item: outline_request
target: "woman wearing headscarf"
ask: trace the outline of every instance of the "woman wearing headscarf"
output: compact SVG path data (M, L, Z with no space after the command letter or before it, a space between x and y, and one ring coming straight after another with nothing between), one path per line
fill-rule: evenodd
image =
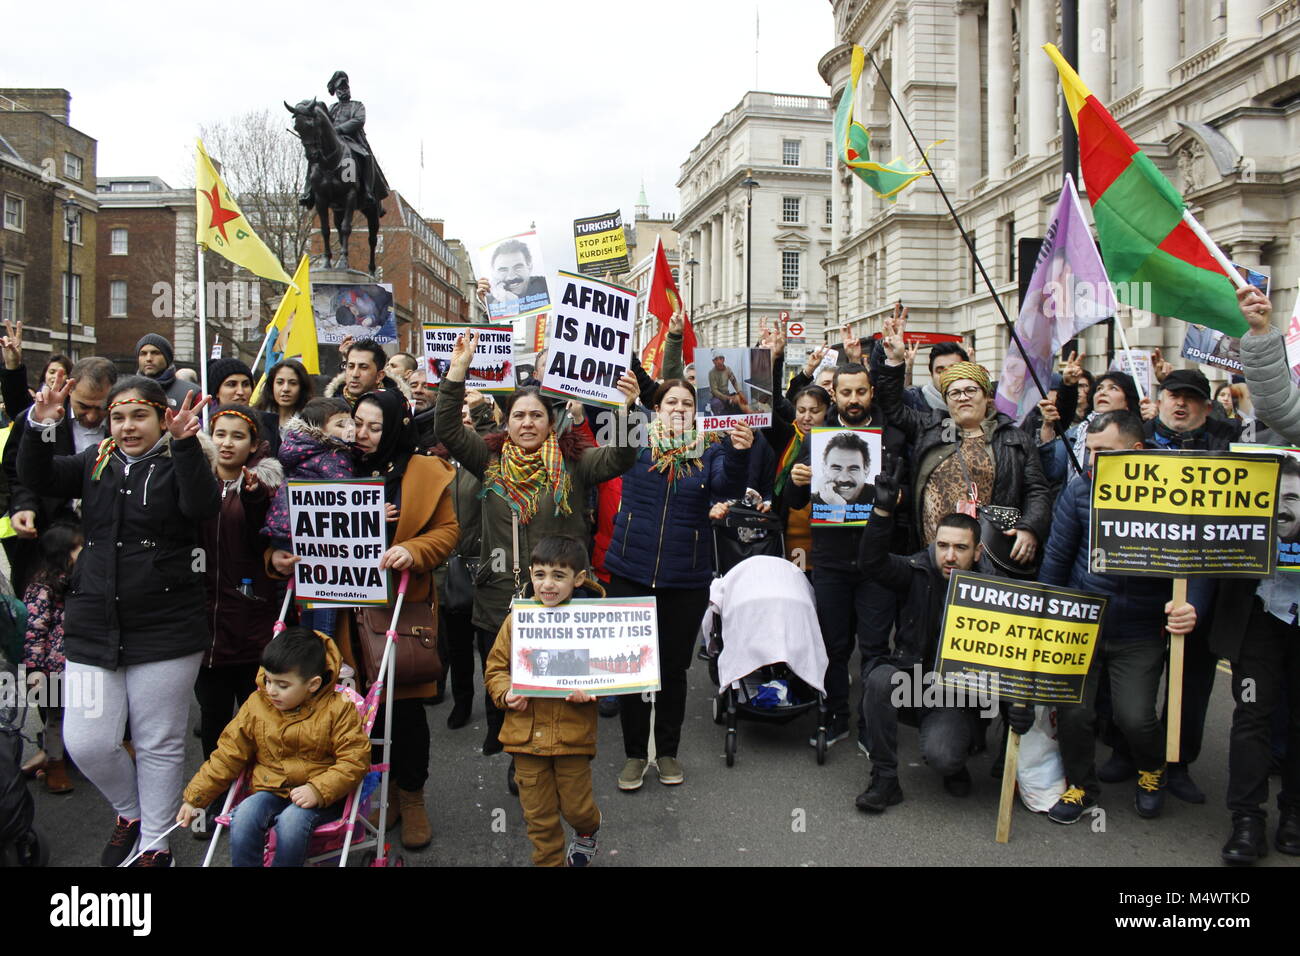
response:
M504 402L505 430L482 437L461 422L466 377L478 340L477 332L459 338L439 390L435 416L437 436L452 456L481 483L481 563L477 576L472 618L481 655L484 662L519 590L534 543L549 535L569 535L585 541L589 535L585 514L589 489L630 469L637 451L629 442L626 410L620 413L610 445L593 448L581 429L570 429L558 437L550 411L535 386L515 390ZM504 714L489 705L483 752L491 755L503 750L498 738ZM637 378L629 370L618 383L630 406L639 394Z
M384 390L364 394L355 406L357 477L383 477L389 546L379 561L380 570L410 571L405 605L426 604L433 609L435 620L437 597L432 572L448 558L460 533L450 492L454 469L442 459L418 454L418 437L407 400L401 392ZM435 683L403 684L400 671L396 673L390 767L398 789L397 811L390 803L389 822L401 819L403 847L416 850L428 845L432 838L423 791L428 775L430 736L421 700L436 693ZM378 675L365 673L354 615L344 614L339 619L336 641L346 663L358 672L359 683L366 688ZM298 559L286 551L273 551L270 561L277 572L288 577Z

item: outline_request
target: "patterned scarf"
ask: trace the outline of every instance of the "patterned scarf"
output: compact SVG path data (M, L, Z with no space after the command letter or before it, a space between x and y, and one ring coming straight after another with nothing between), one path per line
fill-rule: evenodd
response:
M795 421L793 425L793 435L782 454L777 465L777 475L774 487L774 493L779 495L786 484L793 466L800 455L804 446L806 435Z
M657 418L649 425L648 436L652 462L649 470L667 474L670 485L674 484L682 477L702 467L702 450L719 438L711 433L701 436L693 429L678 437L672 437L664 426L662 419Z
M573 513L568 500L571 488L571 479L566 469L556 436L552 431L537 451L528 453L507 437L500 454L487 468L479 498L485 498L488 492L494 492L502 497L519 516L521 523L528 524L536 514L544 489L551 489L556 515Z

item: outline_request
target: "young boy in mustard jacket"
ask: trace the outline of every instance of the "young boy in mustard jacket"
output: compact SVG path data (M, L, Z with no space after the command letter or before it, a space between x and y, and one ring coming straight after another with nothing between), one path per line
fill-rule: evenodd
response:
M532 859L535 866L587 866L595 856L601 815L594 801L590 763L595 754L598 722L596 698L578 689L565 698L525 697L511 692L512 633L510 616L506 617L487 661L485 680L491 699L507 713L498 738L514 759L521 806L534 849ZM569 602L575 590L586 582L587 550L577 538L548 535L536 545L530 557L529 572L535 598L547 608ZM566 853L562 818L574 828L575 836Z
M278 841L273 866L303 866L314 826L339 818L345 797L361 782L369 768L370 741L353 701L334 690L342 658L331 638L303 627L289 627L268 644L263 653L256 689L221 735L216 749L187 786L177 821L187 828L200 809L207 806L249 768L248 796L236 807L231 827L232 866L261 866L268 830L274 827Z

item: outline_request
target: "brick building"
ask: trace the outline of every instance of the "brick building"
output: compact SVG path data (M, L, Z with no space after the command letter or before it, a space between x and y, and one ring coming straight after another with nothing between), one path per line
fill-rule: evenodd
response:
M96 352L95 317L96 214L98 206L94 189L97 140L69 125L71 95L64 89L4 89L0 89L0 253L0 311L4 318L23 321L25 363L37 372L52 352L69 352L68 337L70 332L73 359Z

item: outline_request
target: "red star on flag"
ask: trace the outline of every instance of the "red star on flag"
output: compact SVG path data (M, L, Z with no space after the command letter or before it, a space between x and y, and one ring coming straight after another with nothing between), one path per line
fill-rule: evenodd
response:
M211 219L209 227L218 229L223 239L230 242L224 227L225 223L240 217L240 212L225 208L221 205L218 185L214 184L210 192L203 190L203 195L207 198L211 208Z

